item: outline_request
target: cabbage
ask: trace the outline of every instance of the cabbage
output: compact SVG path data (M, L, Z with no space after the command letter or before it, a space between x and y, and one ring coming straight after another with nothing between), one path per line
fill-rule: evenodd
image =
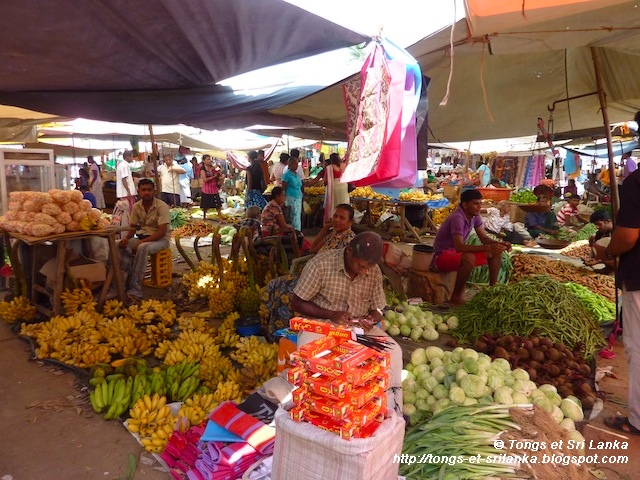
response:
M463 404L466 397L464 390L460 387L455 387L455 386L450 389L448 398L454 403L459 404Z
M477 359L470 358L468 357L463 359L462 365L465 370L466 371L470 374L477 374L479 370L478 364L476 360Z
M452 363L445 363L445 370L447 374L456 374L459 369L459 365L455 362L450 362ZM467 371L467 373L473 373L468 371Z
M397 316L398 314L393 310L388 310L385 314L385 318L391 322L396 322L397 320Z
M403 412L404 414L409 416L414 415L417 411L416 407L410 403L406 403L404 404L403 405Z
M492 363L491 362L491 357L483 353L479 353L478 358L478 365L480 369L484 371L488 371L491 367Z
M489 375L488 377L487 384L489 388L493 391L494 391L502 387L503 387L504 383L503 379L500 376L496 375ZM511 387L506 387L509 388Z
M526 381L530 380L530 378L528 372L523 369L519 368L517 368L512 371L512 376L517 380L526 380Z
M452 355L451 357L454 361L459 362L462 360L462 353L464 350L465 349L461 347L457 347L452 351Z
M408 316L407 319L407 324L412 328L414 328L418 326L418 320L413 316Z
M585 445L585 439L579 431L574 429L574 430L569 431L569 438L575 442L580 442L577 444L581 445ZM583 448L576 449L580 455L584 455L584 448Z
M447 408L450 406L450 402L448 398L444 398L436 401L432 406L434 415Z
M415 404L417 397L415 393L411 391L403 391L403 401L406 403L411 404Z
M560 424L564 418L564 415L562 411L558 406L554 405L553 404L553 409L551 413L551 415L558 424Z
M508 372L510 372L511 368L509 363L506 359L500 358L495 358L491 363L492 367L498 368L503 371Z
M404 374L406 379L416 380L417 378L413 371L405 370L406 373Z
M423 387L429 392L432 392L435 387L435 386L439 384L439 381L435 378L432 376L428 376L430 377L421 377L420 382Z
M451 374L447 374L449 375L446 375L443 382L444 386L448 389L451 389L452 386L457 386L455 376Z
M405 379L402 383L403 392L405 389L406 391L415 392L418 390L418 385L416 381L411 379Z
M460 385L465 392L466 396L474 398L478 398L482 397L491 393L490 389L485 385L485 379L477 375L473 374L468 375L464 376L460 379Z
M421 318L418 318L418 326L419 326L424 329L426 326L427 328L428 322L423 317L419 317Z
M438 382L442 382L443 381L446 374L445 367L441 365L436 367L432 370L432 375Z
M565 417L569 418L575 422L578 422L584 420L584 414L580 405L570 397L566 397L568 398L563 399L560 405L560 407Z
M468 373L467 371L463 369L459 369L456 373L456 381L460 381L462 377L463 377L469 374Z
M441 332L445 332L449 330L449 328L446 323L443 322L436 325L436 327L437 331Z
M419 389L415 392L416 396L416 403L419 400L423 400L427 398L429 396L429 392L427 390L423 389Z
M572 419L568 418L564 418L560 423L561 427L568 431L571 431L576 429L575 423Z
M428 374L430 371L430 367L426 364L422 364L415 366L413 372L417 377L421 377L424 374Z
M409 372L413 372L414 368L414 365L410 363L408 363L404 368L405 370Z
M512 388L505 386L501 386L494 391L494 399L497 403L502 404L509 405L513 404L512 393ZM406 396L405 399L406 401Z
M550 391L546 391L545 394L549 400L550 400L553 405L558 407L561 405L562 399L560 395L556 392Z
M405 337L409 337L411 333L411 327L407 324L405 324L400 327L400 334Z
M432 328L427 327L423 332L422 337L425 340L430 341L434 341L438 339L439 335L439 334L435 329L431 327Z
M435 346L430 346L425 349L425 351L426 357L430 360L432 360L436 358L440 358L440 359L444 357L444 352L442 348Z
M547 412L552 413L554 407L550 400L545 396L543 394L543 396L533 399L532 402L535 405L537 405Z
M433 395L437 400L441 399L448 398L449 391L448 390L444 385L440 384L437 384L433 390Z
M554 385L550 384L543 384L538 387L539 389L540 390L546 393L547 391L557 392L557 389Z
M391 325L391 323L385 318L384 317L381 323L382 323L382 329L386 332L388 331Z
M436 325L437 325L443 322L444 321L441 315L437 314L434 314L432 318L433 323Z
M428 357L424 348L416 348L411 354L411 363L415 366L421 365L427 363L427 359Z
M512 394L513 404L515 405L524 404L528 404L530 403L528 397L524 394L520 392L514 391Z
M443 362L442 359L438 358L435 358L430 361L430 364L432 368L432 369L439 366L443 366Z
M397 324L400 325L404 325L407 323L407 319L404 314L401 313L397 315L396 320Z
M423 331L423 329L419 326L414 326L411 331L410 334L410 339L416 341L417 341L421 338Z
M454 329L458 328L459 325L459 321L457 317L455 316L450 316L447 320L446 322L448 326L450 329Z
M423 411L427 411L427 412L431 410L431 406L427 403L426 398L421 398L416 401L416 406L418 410Z
M421 413L420 412L416 412L415 414L409 416L409 425L413 426L422 423L423 419L423 417Z
M461 353L461 358L464 360L468 358L470 358L476 361L477 361L479 357L478 352L474 350L469 348L465 348Z
M424 318L428 321L434 322L433 321L433 313L430 311L423 311Z
M467 397L463 403L464 406L468 406L477 404L479 403L477 399L473 398Z
M394 336L398 336L400 335L400 331L399 327L395 325L391 325L388 331L389 335Z

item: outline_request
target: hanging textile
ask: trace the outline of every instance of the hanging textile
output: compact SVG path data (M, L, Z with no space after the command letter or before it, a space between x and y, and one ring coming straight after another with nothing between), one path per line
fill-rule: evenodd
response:
M420 68L416 60L405 51L388 40L383 40L384 50L393 61L398 60L403 62L405 66L405 77L401 116L400 146L399 157L399 170L397 176L385 182L374 184L380 188L405 188L414 186L417 178L417 144L416 115L422 89L422 76ZM385 144L381 161L387 161L387 155L394 156L396 151L388 152Z

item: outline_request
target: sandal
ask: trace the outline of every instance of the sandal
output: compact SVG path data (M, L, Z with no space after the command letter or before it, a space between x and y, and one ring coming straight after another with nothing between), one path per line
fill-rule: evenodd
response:
M626 434L640 435L640 429L636 428L629 422L628 417L618 416L613 416L605 419L604 424L612 429L617 430Z

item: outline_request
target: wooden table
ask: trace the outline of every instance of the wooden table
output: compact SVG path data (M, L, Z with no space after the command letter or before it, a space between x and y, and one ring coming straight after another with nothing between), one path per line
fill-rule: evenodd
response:
M386 200L352 197L352 202L363 202L367 203L367 213L362 221L373 227L373 222L371 216L371 204L378 203L395 209L400 217L400 232L399 236L401 241L406 242L409 237L415 238L417 242L421 242L420 235L426 233L437 233L437 227L433 222L428 212L429 208L426 204L422 203L391 200ZM416 229L409 221L406 217L406 206L419 206L425 208L424 217L424 223L422 228Z
M111 284L114 279L119 300L125 301L125 295L123 279L120 267L118 248L116 242L116 234L127 228L117 227L110 227L102 230L71 232L43 237L35 237L12 232L3 232L4 240L16 279L16 294L21 294L27 296L38 310L44 314L50 316L63 314L61 295L64 287L64 279L68 264L67 256L68 242L96 237L106 238L109 246L109 268L103 285L98 298L98 308L102 308ZM36 275L35 268L35 262L31 260L31 265L27 265L31 272L31 285L27 285L24 269L25 266L21 264L18 250L22 244L33 247L47 243L55 245L56 251L56 275L52 294L43 286L35 282ZM50 296L52 309L36 301L36 293L41 293Z

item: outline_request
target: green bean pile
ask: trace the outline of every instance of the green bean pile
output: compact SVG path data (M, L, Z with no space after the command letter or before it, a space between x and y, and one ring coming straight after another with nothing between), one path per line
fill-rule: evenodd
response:
M500 335L510 334L527 337L533 334L549 338L555 342L563 342L570 350L580 345L584 359L590 359L606 344L597 322L576 296L562 284L546 276L532 276L512 284L489 287L481 291L465 304L454 310L460 321L459 327L450 333L462 341L473 342L483 334Z
M580 240L587 240L593 235L597 232L597 228L593 223L588 223L582 227L572 239L573 243Z
M564 284L574 295L576 295L583 305L592 315L599 322L614 320L616 316L616 306L614 302L611 302L602 296L595 293L583 286L572 282L569 282Z

